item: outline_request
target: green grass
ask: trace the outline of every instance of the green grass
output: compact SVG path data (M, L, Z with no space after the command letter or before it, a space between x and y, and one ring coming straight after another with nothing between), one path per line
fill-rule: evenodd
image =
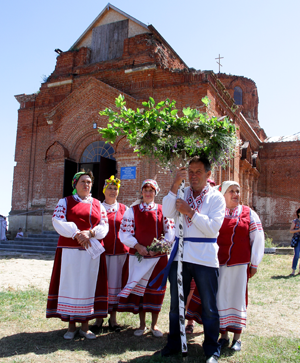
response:
M1 318L0 337L0 362L92 362L182 362L181 355L166 359L153 357L153 353L163 347L166 342L167 334L161 339L155 338L149 333L139 338L133 336L133 332L138 326L138 316L127 313L118 314L119 323L125 327L120 334L108 331L107 322L96 340L92 341L85 340L77 335L73 341L65 341L62 336L66 331L67 324L62 322L58 319L45 319L45 312L47 293L36 289L24 291L11 291L7 290L0 292L0 314ZM290 278L292 256L270 255L265 255L257 273L249 282L249 301L247 327L242 336L242 352L233 352L229 349L223 350L220 362L241 363L271 363L300 362L300 294L299 290L300 282L300 275ZM189 362L206 362L202 349L203 335L202 326L197 325L193 335L188 336ZM165 297L163 308L159 317L159 326L165 334L168 330L169 293ZM147 327L151 322L151 316L147 313Z
M25 319L31 319L33 315L41 313L39 312L44 306L44 302L47 297L45 293L38 290L29 290L25 291L20 291L14 292L10 291L6 292L0 292L0 314L2 322L9 321L17 321Z

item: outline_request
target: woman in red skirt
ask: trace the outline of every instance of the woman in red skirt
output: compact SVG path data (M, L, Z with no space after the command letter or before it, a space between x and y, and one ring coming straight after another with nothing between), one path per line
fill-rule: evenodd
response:
M255 211L244 205L240 205L240 187L238 183L234 181L225 181L218 187L219 191L223 194L226 202L225 216L217 241L219 247L218 256L220 266L218 284L217 303L220 321L220 329L221 337L219 340L221 347L225 347L229 345L229 332L233 332L233 339L230 348L235 351L241 351L241 337L242 329L246 327L248 296L248 279L252 277L256 274L258 266L262 259L264 254L264 234L260 220ZM201 324L201 302L197 288L196 288L189 306L187 315Z
M72 185L74 189L73 195L60 200L54 212L52 220L54 228L60 235L57 247L49 290L46 318L56 317L69 323L68 330L64 335L64 339L73 339L77 331L76 322L81 323L80 335L90 339L96 339L95 334L88 330L88 321L95 318L102 318L107 316L108 305L107 278L105 254L101 241L106 235L108 231L108 222L106 212L100 201L91 197L90 193L94 178L91 172L82 171L74 175Z
M159 291L157 291L162 281L162 275L150 288L149 283L167 266L167 254L148 252L146 247L151 245L154 238L160 238L162 234L166 240L173 242L175 235L174 226L174 222L164 217L162 213L162 206L155 203L154 199L160 190L156 181L151 179L146 179L142 184L142 200L125 212L120 230L120 241L130 248L129 253L129 276L126 285L119 295L120 297L118 310L126 312L139 313L140 325L138 329L134 332L134 336L141 336L147 331L145 319L146 312L152 312L152 318L151 331L154 337L162 337L162 333L157 326L158 316L163 302L166 286ZM140 262L135 255L136 251L143 257Z
M118 295L124 286L122 285L123 277L128 276L128 255L129 247L120 242L119 231L122 219L125 212L128 208L126 205L116 202L121 184L120 180L116 178L112 175L110 178L105 180L105 184L103 190L105 196L105 200L102 204L107 212L109 227L109 231L103 241L104 243L107 267L108 289L108 310L110 315L109 324L110 329L114 331L119 332L121 328L117 321L117 314L119 299ZM97 319L91 330L97 330L102 327L103 319Z

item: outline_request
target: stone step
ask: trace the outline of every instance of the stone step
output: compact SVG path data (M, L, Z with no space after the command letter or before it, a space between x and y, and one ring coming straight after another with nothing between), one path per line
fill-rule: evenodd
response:
M41 238L43 237L35 238L24 237L22 238L17 238L10 241L20 242L18 243L37 242L47 242L57 244L58 240L58 238Z
M46 234L59 236L59 234L55 231L43 231L42 233L43 235Z
M56 249L56 245L55 247L43 246L37 246L31 245L33 246L24 245L1 243L0 246L0 251L4 251L23 252L35 254L43 253L48 254L55 254Z
M13 240L11 240L11 242L14 241L16 243L21 243L23 244L29 242L34 242L36 243L41 242L45 242L50 243L57 244L58 238L29 238L23 237L25 238L17 238Z
M44 253L49 254L55 254L57 244L59 236L56 231L46 231L39 234L29 234L28 237L18 238L14 240L6 241L0 241L0 251L18 252L36 254Z
M28 234L28 236L27 237L23 237L23 238L38 239L36 238L41 239L47 239L47 240L49 239L58 240L59 236L58 234L54 235L56 234Z
M57 239L56 241L40 240L32 240L34 239L27 240L23 240L15 239L17 240L6 241L2 241L1 244L4 243L8 243L12 245L22 245L24 246L29 245L36 246L38 249L38 246L42 245L43 246L51 246L49 247L57 246Z

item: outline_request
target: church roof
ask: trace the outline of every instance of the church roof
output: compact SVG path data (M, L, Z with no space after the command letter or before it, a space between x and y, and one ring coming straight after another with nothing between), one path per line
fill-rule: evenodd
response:
M126 13L109 3L106 6L90 25L71 47L70 50L73 50L81 46L82 43L84 43L85 38L89 37L89 33L91 33L93 29L94 28L100 25L107 23L108 22L104 19L107 17L108 13L113 11L115 16L113 20L114 21L119 21L124 19L128 19L140 28L138 32L150 32L146 24L143 23ZM110 17L109 21L110 23L112 19Z
M153 25L147 25L138 20L109 3L106 6L83 33L70 48L71 51L83 47L91 47L92 39L92 35L93 29L103 25L120 22L120 21L128 19L129 23L128 30L128 38L141 34L148 33L152 33L156 39L157 39L168 48L170 52L174 54L187 69L188 67L182 59L154 27Z
M263 141L266 143L285 142L298 141L300 141L300 132L297 133L292 135L286 136L281 136L269 137L265 140Z

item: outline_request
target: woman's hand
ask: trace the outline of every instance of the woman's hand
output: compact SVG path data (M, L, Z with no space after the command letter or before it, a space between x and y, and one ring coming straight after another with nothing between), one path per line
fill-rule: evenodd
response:
M138 243L134 246L134 247L141 256L145 256L148 255L148 252L146 247Z
M295 226L295 222L292 222L290 229L290 233L292 233L292 234L300 232L300 227L299 229L295 229L296 225Z
M149 255L152 257L153 257L159 253L160 252L149 251Z
M80 232L81 236L85 237L87 239L91 238L90 237L90 231L89 230L85 230Z
M91 246L91 242L89 240L89 231L81 231L76 234L75 238L80 245L85 248L89 248L87 247Z
M251 267L250 268L250 274L249 278L252 278L257 272L257 268Z

